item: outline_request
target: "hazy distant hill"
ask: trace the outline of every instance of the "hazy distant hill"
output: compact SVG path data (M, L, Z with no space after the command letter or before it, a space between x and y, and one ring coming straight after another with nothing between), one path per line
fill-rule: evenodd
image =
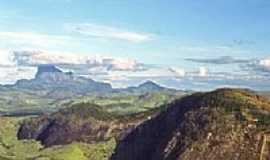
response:
M131 87L122 89L112 88L110 84L101 82L94 81L94 80L74 75L70 72L63 72L58 68L53 65L40 65L34 79L26 80L18 80L16 84L12 85L4 85L0 86L0 115L38 115L46 113L50 113L56 111L61 108L62 104L67 103L76 99L84 99L84 97L106 96L109 97L115 94L132 95L142 95L147 93L160 92L165 92L176 94L185 92L165 88L158 85L153 82L148 81L136 87Z
M175 92L178 90L166 88L159 85L151 81L147 81L141 84L136 87L130 87L122 89L119 89L119 92L123 93L136 94L138 95L143 94L150 92L157 92L164 91Z
M48 98L60 99L71 98L77 96L92 94L117 93L140 94L144 94L148 92L169 91L175 92L176 90L163 87L151 81L148 81L136 87L130 87L121 89L115 88L114 90L109 83L98 82L88 78L73 75L73 72L63 72L59 69L53 65L38 65L38 70L34 79L28 80L23 79L18 81L13 85L8 85L0 87L2 92L13 90L14 91L21 91L28 92Z
M207 93L198 93L185 97L170 104L167 110L156 117L140 125L133 131L120 141L111 159L114 160L192 160L198 159L203 160L230 160L234 159L243 160L252 160L269 157L269 149L270 113L270 102L264 98L257 95L251 91L234 89L220 89L215 91Z

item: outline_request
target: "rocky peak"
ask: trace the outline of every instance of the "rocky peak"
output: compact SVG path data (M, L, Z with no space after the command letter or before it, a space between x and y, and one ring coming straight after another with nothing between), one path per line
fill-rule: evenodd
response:
M38 78L45 73L63 73L62 71L53 65L49 64L45 64L47 65L40 65L38 66L38 70L36 74L36 78Z
M77 77L73 76L72 72L64 72L60 70L60 69L53 65L47 64L49 65L42 65L38 66L38 70L36 76L35 75L35 80L42 82L53 83L60 83L73 81L74 83L76 78Z

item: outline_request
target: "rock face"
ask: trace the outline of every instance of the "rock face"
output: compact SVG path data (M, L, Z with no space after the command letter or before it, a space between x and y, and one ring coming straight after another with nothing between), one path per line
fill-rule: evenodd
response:
M150 115L154 115L158 112L154 110L142 113L132 115L124 116L115 115L111 113L104 111L101 106L98 106L86 103L80 103L82 104L77 104L70 108L63 109L51 115L33 118L30 119L21 124L17 135L19 139L35 139L39 141L47 147L55 145L59 145L68 144L76 141L90 143L95 143L110 140L108 139L114 138L119 139L128 133L139 124L147 119Z
M53 65L39 65L38 68L38 70L35 77L38 78L40 78L43 74L48 73L63 73L61 70L57 68Z
M197 159L204 160L230 160L234 159L241 160L252 160L260 158L262 150L262 137L269 132L270 124L270 105L269 101L247 90L225 89L221 89L207 93L197 93L183 98L172 103L168 109L152 119L141 124L119 142L110 160L193 160Z
M69 72L67 73L63 72L59 69L53 65L40 65L39 67L38 65L38 70L35 76L35 80L38 81L46 83L66 83L68 81L74 81L77 79Z

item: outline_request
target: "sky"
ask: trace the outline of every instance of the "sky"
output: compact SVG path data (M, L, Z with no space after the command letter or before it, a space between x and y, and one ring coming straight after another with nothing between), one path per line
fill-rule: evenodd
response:
M195 1L185 0L116 0L112 1L104 0L95 1L91 0L0 0L0 84L13 84L19 79L30 79L34 77L38 64L53 64L65 71L72 71L78 76L82 76L110 83L115 87L123 87L137 85L147 80L152 80L165 86L174 88L190 90L209 90L222 87L240 87L258 90L270 90L270 20L270 1L266 0L199 0Z

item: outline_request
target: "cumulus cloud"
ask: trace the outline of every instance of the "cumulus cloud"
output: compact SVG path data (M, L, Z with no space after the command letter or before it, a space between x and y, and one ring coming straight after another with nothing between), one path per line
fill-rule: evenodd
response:
M105 71L138 71L146 69L144 65L133 59L123 58L117 58L97 56L88 56L76 54L72 54L57 52L35 51L29 51L25 50L27 51L14 51L13 54L13 62L20 66L37 66L41 64L52 64L57 65L61 67L73 69L81 69L90 71L93 70L97 69Z
M196 70L186 71L182 68L174 67L170 67L168 70L172 73L173 73L176 78L191 78L206 77L210 78L209 75L210 77L209 69L206 67L200 67ZM210 74L213 76L218 74L212 73Z
M182 68L170 67L169 70L170 71L175 74L176 77L184 77L186 75L186 71L183 69Z
M149 41L153 39L151 34L134 32L121 29L114 27L107 26L94 24L88 23L85 23L81 24L70 24L66 26L67 30L71 31L72 32L81 34L86 36L93 37L109 39L114 39L123 40L136 43Z
M4 67L0 67L0 84L10 84L16 82L17 80L24 79L31 79L33 78L36 71L36 68L32 67L23 67L11 66L8 66Z
M18 66L13 60L13 53L8 50L6 50L0 49L0 84L8 84L13 83L20 79L29 79L33 78L36 71L36 69L35 67L27 66Z
M199 75L201 77L207 77L208 75L208 68L204 67L200 67L199 70L198 76Z
M185 60L198 63L218 64L227 64L242 63L247 63L251 60L237 59L230 56L221 56L223 57L215 58L202 59L194 58L188 58Z
M270 57L267 58L263 59L262 59L258 61L257 62L257 66L261 68L266 71L270 71Z
M259 75L261 74L266 76L269 77L270 75L269 76L270 70L270 57L265 57L267 58L257 59L259 60L254 60L254 61L250 63L243 67L246 69L250 71Z
M150 68L144 64L139 62L136 60L128 58L119 58L104 56L90 56L79 54L59 52L55 52L35 50L18 50L16 51L0 50L0 83L14 82L19 79L28 79L33 78L36 71L38 65L47 64L51 64L61 68L64 71L72 71L75 75L79 76L83 76L91 78L95 78L99 80L103 80L110 79L114 80L119 79L122 75L123 77L127 74L131 75L137 72L145 72Z
M6 67L14 65L14 63L12 61L12 57L9 51L7 50L1 50L0 48L0 66L2 67Z

